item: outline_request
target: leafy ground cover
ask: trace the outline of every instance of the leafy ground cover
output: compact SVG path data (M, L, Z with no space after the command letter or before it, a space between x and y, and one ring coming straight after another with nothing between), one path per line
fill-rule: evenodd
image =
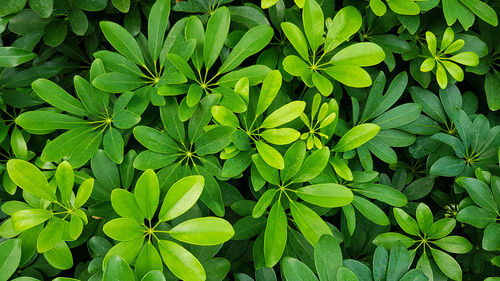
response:
M164 281L168 280L305 281L500 281L500 41L499 0L176 0L0 0L0 281Z

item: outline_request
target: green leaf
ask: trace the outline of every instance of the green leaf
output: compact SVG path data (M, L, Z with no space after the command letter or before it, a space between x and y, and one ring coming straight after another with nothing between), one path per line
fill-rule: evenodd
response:
M389 222L390 223L388 218L385 214L378 206L371 202L370 201L358 196L354 196L353 202L352 203L355 207L357 209L366 217L370 220L377 224L382 225L389 225Z
M300 116L303 112L306 104L304 101L293 101L281 107L274 111L265 118L261 125L262 128L274 128L289 122L295 119Z
M271 203L277 192L277 189L269 189L260 197L257 203L254 207L252 213L252 217L255 218L261 217Z
M196 139L194 143L195 144L196 152L199 156L210 154L214 154L219 152L229 145L231 141L229 137L234 131L234 128L226 126L218 126L210 130L209 130Z
M256 167L258 172L262 177L265 180L270 183L274 185L279 185L280 183L278 170L272 167L265 162L259 154L255 154L253 155L252 156L252 160Z
M69 202L71 195L73 191L74 179L74 174L73 170L71 166L67 161L64 161L57 167L55 176L58 188L60 192L62 201L65 202Z
M75 114L75 115L86 116L88 113L82 104L63 89L53 82L46 79L38 79L32 83L32 87L39 97L48 103L59 109Z
M445 156L438 159L431 167L429 172L433 175L452 177L460 174L464 170L466 166L466 162L462 159L457 158L453 156Z
M330 156L330 152L328 147L323 147L317 150L310 155L300 167L300 169L297 173L293 178L293 182L299 183L302 182L306 182L311 180L318 176L325 168L328 163L328 160ZM302 157L298 159L303 159L303 155Z
M142 276L146 276L148 272L156 270L157 271L163 271L163 263L159 253L158 252L150 241L148 241L143 248L139 254L135 263L135 273L137 280L141 280ZM107 266L107 271L109 268ZM162 276L164 278L162 273L161 277ZM108 263L109 265L109 260Z
M402 234L394 232L387 232L377 236L373 241L374 244L378 246L382 246L387 249L391 249L396 242L400 242L407 248L413 245L415 242L413 239Z
M15 272L21 260L21 239L11 239L5 241L0 244L0 281L5 281L9 280L10 276Z
M328 208L339 207L346 205L352 202L353 198L353 194L350 189L338 184L332 183L327 183L323 184L317 184L299 188L296 191L297 196L307 202L315 205Z
M346 6L338 11L338 12L335 16L327 33L325 41L325 53L333 50L342 43L347 40L359 30L361 26L362 22L362 18L361 14L355 7L351 6Z
M125 190L116 188L118 189L114 189L111 193L111 201L113 209L122 217L134 219L138 222L144 222L144 215L140 209L137 203L133 194Z
M421 12L420 11L419 5L415 2L411 0L387 0L387 2L391 10L392 10L396 13L404 15L417 15Z
M230 22L230 12L226 7L222 6L213 13L208 21L206 29L204 45L203 46L204 61L206 69L210 69L210 68L215 62L219 56L227 36L229 30Z
M358 66L354 65L336 65L327 67L324 71L330 76L334 79L347 86L357 88L367 87L371 85L372 81L370 76L365 70Z
M185 221L177 225L169 231L169 235L178 240L190 244L206 246L222 244L230 239L234 235L234 231L230 223L221 218L215 217L202 217Z
M117 280L130 281L136 281L132 270L124 259L117 255L112 255L109 259L106 265L103 275L102 280L105 281Z
M365 187L357 187L355 191L360 194L364 195L364 196L384 202L392 206L401 207L405 206L408 202L406 196L402 193L396 189L385 185L379 184L372 184Z
M374 43L368 42L362 42L353 44L341 50L332 57L331 61L337 66L370 66L375 65L381 62L385 59L385 53L381 47Z
M387 129L396 128L407 124L417 119L421 111L421 105L414 103L406 103L393 108L387 111L372 121L373 123L378 125L383 130Z
M285 249L287 238L287 218L280 201L276 201L270 211L267 221L264 237L264 251L265 263L267 267L273 267L281 258Z
M498 212L498 208L488 185L481 181L474 178L461 177L461 178L456 179L456 183L466 189L470 196L473 201L478 205L484 209L490 212L496 213Z
M495 10L485 3L481 1L477 0L460 0L460 4L461 3L468 8L475 14L480 18L491 25L496 26L498 25L498 18L496 13Z
M62 241L63 231L64 233L64 227L63 220L59 219L53 219L48 223L40 233L37 240L37 250L40 254L48 251L52 249L59 241Z
M44 209L27 209L14 212L11 217L14 230L21 232L31 228L40 224L51 218L53 216L52 212Z
M458 281L462 280L462 271L459 264L457 262L454 258L442 251L432 248L431 247L431 252L434 259L437 265L445 275L454 280Z
M337 272L337 280L348 281L358 281L358 279L356 275L353 271L346 267L340 267Z
M309 58L308 47L306 39L304 35L300 29L294 24L289 22L282 22L281 27L285 35L289 41L295 49L304 60L308 60Z
M129 11L130 7L130 0L111 0L112 3L114 7L118 9L119 11L123 13L127 13Z
M255 144L257 150L259 154L266 163L272 167L280 170L284 168L284 162L283 158L279 152L276 149L262 141L257 141Z
M152 128L144 126L136 126L133 130L134 137L144 146L152 151L160 153L177 153L178 148L176 142L172 139L166 134Z
M137 203L142 212L147 219L151 220L155 213L159 202L160 191L157 177L153 170L146 170L137 181L134 191L134 196Z
M354 127L344 134L342 137L334 147L333 151L341 152L345 152L356 148L362 145L367 142L374 137L379 132L380 128L377 124L366 123L364 124L358 125Z
M37 56L36 55L36 54L27 50L22 49L13 47L0 47L0 67L15 67L26 62L30 61Z
M263 113L271 104L280 90L282 83L282 77L280 71L276 70L272 70L274 71L269 72L263 81L256 109L255 118Z
M433 223L433 216L431 211L429 207L424 203L420 203L417 207L416 214L416 218L419 228L422 232L423 233L428 233Z
M11 133L10 144L12 150L16 158L25 159L27 159L28 150L26 142L23 135L20 130L16 127L14 127Z
M64 114L47 111L28 111L19 115L15 120L16 124L22 127L23 129L31 131L42 130L70 129L78 127L85 123L82 119L75 117L69 116Z
M491 223L485 228L482 243L483 250L484 249L488 251L495 251L499 249L500 249L500 243L498 239L498 238L500 234L500 224L496 223Z
M287 281L316 281L318 280L310 268L300 261L294 258L290 257L285 257L283 260L283 272L285 277Z
M57 269L64 270L70 269L73 265L73 260L71 252L67 244L63 241L59 241L52 249L44 253L44 257L50 265Z
M206 275L204 270L198 259L194 256L188 251L181 246L176 243L166 240L159 240L158 244L162 258L167 266L174 275L183 280L203 281L206 280Z
M123 73L115 72L109 72L111 73L106 73L97 77L92 81L92 85L101 90L111 93L122 93L127 91L134 90L147 84L147 82L140 77L134 74Z
M444 237L451 233L455 227L456 223L455 219L449 218L443 218L433 223L431 227L427 233L426 233L428 237L432 239L436 239Z
M304 28L305 33L312 50L314 54L321 44L323 39L324 27L324 18L323 13L319 4L314 0L306 0L303 8L302 17Z
M160 221L167 221L177 217L189 210L196 202L201 194L202 193L205 181L203 176L195 175L185 177L179 180L172 185L168 191L162 204L159 215Z
M119 25L113 22L107 21L101 21L100 24L101 29L104 35L111 45L119 52L123 55L137 64L145 67L145 62L143 57L142 52L137 42L128 31Z
M153 61L156 61L159 56L164 42L164 38L165 32L167 28L170 11L170 0L158 0L152 5L148 18L148 49L149 53L152 57Z
M104 233L113 239L119 241L129 241L134 240L143 236L144 234L145 228L136 221L132 219L128 218L118 218L110 221L105 224L103 228Z
M280 145L284 145L289 144L295 141L300 137L300 133L297 130L289 128L279 128L277 129L270 129L266 130L261 133L261 137L268 142L273 144Z
M271 40L274 34L273 29L268 25L260 25L249 29L236 45L220 67L217 73L225 73L230 71L234 69L238 66L247 58L255 54L263 49ZM207 33L208 35L208 28Z
M26 161L18 159L12 159L7 162L7 171L10 177L15 184L24 190L30 193L39 197L47 200L51 202L56 202L57 200L53 190L49 185L46 178L43 174L37 167L30 163Z
M468 240L463 237L459 236L448 236L443 238L433 241L434 244L444 250L451 253L462 254L464 254L470 251L473 247L473 246Z
M419 236L420 234L419 226L415 220L403 210L398 208L393 208L394 216L398 224L405 232L414 236Z
M318 214L306 206L302 204L297 202L291 201L290 207L292 216L296 225L311 245L315 246L321 236L326 235L333 235L330 229L328 226Z
M338 268L342 266L342 254L340 246L337 240L333 236L329 235L323 235L318 241L315 247L314 252L314 258L315 266L317 270L320 280L332 281L336 281L336 273Z

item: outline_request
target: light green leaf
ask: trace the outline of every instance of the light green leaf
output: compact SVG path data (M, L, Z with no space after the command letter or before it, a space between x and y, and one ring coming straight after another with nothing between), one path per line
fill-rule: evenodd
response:
M338 184L332 183L326 183L322 184L318 184L299 188L296 191L297 196L307 202L315 205L328 208L339 207L346 205L352 202L353 198L353 194L350 189Z
M192 207L196 202L201 194L203 190L205 180L203 176L195 175L185 177L179 180L172 185L168 191L163 202L159 215L160 221L167 221L179 216L184 213Z
M145 66L144 58L143 57L142 52L137 42L128 31L119 25L113 22L107 21L101 21L100 24L101 29L104 35L111 45L119 52L123 55L137 64L143 66Z
M280 71L276 70L272 70L274 71L269 72L265 78L262 85L256 109L256 117L262 114L271 104L280 90L282 83L282 77Z
M338 11L333 20L326 36L325 45L325 52L328 52L334 49L353 35L360 29L362 22L362 18L361 14L355 7L351 6L346 6Z
M204 60L206 69L210 69L210 68L215 62L219 56L227 36L229 30L230 22L230 12L226 7L222 6L213 13L208 21L206 29L205 38L203 48Z
M284 160L280 153L274 148L266 143L262 141L257 141L255 144L257 150L259 154L266 163L272 167L278 169L282 170L284 167Z
M170 0L157 0L151 8L148 19L148 49L149 53L152 57L153 61L156 61L161 51L164 42L164 38L165 32L167 28L170 11Z
M82 104L63 89L53 82L49 80L45 79L38 79L32 83L32 87L39 97L55 107L73 114L83 116L89 114Z
M367 142L374 137L379 132L380 128L377 124L366 123L364 124L358 125L354 127L344 134L342 137L334 147L332 151L343 152L348 151L356 148L362 145Z
M229 240L234 235L234 231L230 223L221 218L215 217L202 217L200 218L190 219L179 224L170 230L169 233L173 238L186 243L205 246L216 245L221 244Z
M46 178L38 168L32 164L26 161L18 159L12 159L7 162L7 171L10 177L15 184L24 190L30 193L39 197L47 200L51 202L56 202L57 200L54 192L48 183Z
M183 280L202 281L206 280L206 276L205 271L200 263L197 258L188 251L181 246L176 243L166 240L159 240L158 244L162 258L167 266L174 275Z
M293 101L281 107L274 111L265 118L261 125L262 128L274 128L289 122L295 119L300 116L303 112L305 108L306 103L303 101Z
M147 169L141 176L137 181L134 191L134 196L137 203L142 212L147 219L151 220L155 213L159 202L160 191L159 186L158 179L156 175L153 170Z
M341 50L332 57L331 61L337 66L351 65L356 66L370 66L375 65L381 62L385 59L385 53L381 47L374 43L368 42L362 42L353 44Z
M305 0L304 9L303 7L302 17L304 28L305 33L312 50L314 54L321 44L323 39L324 27L324 18L323 13L319 4L314 0Z
M267 221L264 237L264 249L265 265L268 267L273 267L281 258L285 249L287 238L287 218L280 201L276 201L270 211Z

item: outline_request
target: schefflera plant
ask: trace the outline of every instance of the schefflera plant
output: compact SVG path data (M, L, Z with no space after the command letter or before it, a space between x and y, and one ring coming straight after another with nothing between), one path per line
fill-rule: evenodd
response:
M299 55L288 55L283 62L284 69L294 76L301 77L302 81L309 87L316 87L320 93L326 96L330 95L333 90L333 84L326 75L347 86L354 87L369 87L372 83L370 76L362 67L375 65L384 60L385 54L382 48L376 44L369 42L356 43L339 50L338 47L358 31L362 24L362 18L360 12L352 6L348 6L340 10L333 19L329 27L325 38L323 38L324 30L324 16L321 8L315 0L306 0L302 13L303 25L305 34L294 24L290 22L281 22L281 28L288 39Z
M179 116L183 122L191 117L198 105L200 100L204 95L214 93L221 93L223 101L231 110L240 113L247 109L243 99L230 88L240 78L249 76L249 81L252 86L260 83L270 70L267 66L257 64L235 70L244 60L262 50L271 40L273 36L273 29L268 25L258 25L246 31L238 42L232 48L232 49L215 72L213 67L217 65L217 61L223 49L225 42L230 41L228 34L231 21L231 14L228 8L220 7L213 13L208 22L205 30L199 17L193 15L187 19L185 26L185 38L196 43L192 55L186 58L173 53L167 54L167 59L187 78L187 82L179 85L166 85L159 88L159 95L174 96L185 94L180 103Z
M452 28L448 27L444 32L439 51L437 51L437 41L436 37L432 32L428 31L425 33L426 38L428 53L424 54L427 58L422 62L420 69L423 72L428 72L436 69L435 73L437 82L441 89L446 89L448 82L447 72L458 82L463 81L464 77L463 71L457 63L469 66L475 66L479 64L479 59L476 53L467 51L458 53L465 45L465 41L461 39L454 41L454 33ZM453 55L450 58L449 55Z
M75 88L76 98L55 83L46 79L38 79L32 83L32 87L37 96L52 106L24 112L15 119L16 124L33 134L39 135L52 133L56 130L66 130L47 143L41 152L41 160L48 162L58 162L64 158L68 160L73 167L79 167L85 164L102 145L108 157L118 164L123 161L124 147L125 143L123 130L130 129L141 120L141 116L148 104L140 101L143 95L126 92L115 99L111 99L109 94L94 87L86 80L76 74L73 79ZM90 70L90 80L105 73L103 62L97 58L92 64Z
M423 271L431 281L433 278L433 270L430 259L430 255L440 271L453 280L462 281L462 269L456 260L446 252L457 254L464 254L470 251L473 246L466 238L456 235L449 235L456 226L456 220L452 218L443 218L434 222L434 217L429 207L425 203L421 203L417 206L416 213L416 220L403 210L398 208L393 209L396 221L403 231L412 237L395 232L388 232L378 235L373 241L374 244L383 246L389 250L397 241L401 241L406 248L409 248L416 244L418 245L412 249L412 257L415 257L417 250L422 249L420 256L417 263L417 268Z
M59 164L51 181L47 181L46 176L34 165L26 161L18 159L13 159L8 161L6 166L9 176L15 184L23 190L23 197L26 202L18 201L7 201L2 206L2 211L11 216L0 227L0 236L6 238L19 237L23 245L22 264L29 260L35 252L42 253L44 257L51 266L63 270L71 268L73 264L72 254L66 241L74 241L81 235L84 225L88 223L88 219L86 213L82 207L88 200L92 192L94 182L94 178L88 178L82 182L76 194L73 191L75 176L71 165L65 161Z
M463 200L460 204L460 210L457 215L456 219L461 222L468 224L483 230L483 236L481 244L482 248L488 251L500 251L500 222L500 177L478 168L476 171L476 178L468 177L461 177L456 179L456 183L465 189L470 196ZM495 265L500 267L500 254L490 260Z
M173 239L190 244L205 246L222 244L228 240L234 235L234 231L230 223L219 217L200 217L187 220L172 227L166 222L179 217L191 208L196 202L202 193L204 185L204 180L203 176L196 175L184 177L173 184L163 199L159 212L157 210L160 203L160 191L158 179L153 170L146 170L138 180L133 193L123 189L114 189L111 195L111 203L115 211L120 217L107 222L103 227L104 233L113 239L120 242L109 250L103 261L103 267L107 264L108 259L114 255L119 255L130 264L137 256L135 264L136 274L139 279L152 270L162 271L164 263L173 274L183 280L206 280L205 270L197 258L182 246L171 240Z
M259 191L267 181L269 185L253 208L252 217L258 218L266 213L267 208L272 205L271 209L268 214L264 237L264 251L265 263L267 267L272 267L280 260L287 244L288 220L285 208L289 206L292 221L301 232L309 243L314 246L322 235L333 235L331 227L320 216L315 210L319 207L330 208L345 206L353 201L353 194L351 190L341 185L334 183L325 183L302 186L301 185L310 181L319 175L327 165L330 154L328 147L323 147L313 152L306 159L306 144L302 141L297 141L286 151L284 158L284 169L278 170L268 165L258 153L251 156L257 170L252 171L251 180ZM305 202L298 202L299 197ZM254 183L259 181L264 184ZM311 203L314 207L309 207Z
M222 177L237 177L251 164L251 157L256 151L268 165L279 170L284 168L285 164L282 154L271 145L285 145L295 142L300 136L299 131L284 125L292 121L303 113L306 103L299 100L289 102L272 111L271 105L277 97L282 84L282 76L278 70L273 70L264 79L258 97L255 92L250 92L248 79L244 78L240 79L234 89L245 101L249 109L242 113L236 114L223 105L213 106L211 110L213 118L216 123L211 130L223 126L227 126L236 129L229 137L231 142L220 154L220 159L227 159L223 166ZM280 101L284 100L282 95Z
M183 40L183 30L186 20L180 20L173 25L165 39L165 35L168 26L170 11L170 0L157 0L151 8L148 17L148 35L146 39L142 34L136 39L123 27L111 21L101 21L99 25L104 35L108 41L119 53L104 50L94 53L94 58L102 60L108 72L92 79L92 85L101 90L111 93L121 93L140 89L148 94L145 100L150 100L153 105L161 105L165 104L164 98L156 94L161 85L185 83L186 79L166 58L166 53L176 53L188 59L194 48L194 42Z

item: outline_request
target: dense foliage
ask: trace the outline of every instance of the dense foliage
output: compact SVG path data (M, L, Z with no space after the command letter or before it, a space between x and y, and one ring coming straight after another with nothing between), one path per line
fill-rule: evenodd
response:
M0 0L0 208L0 281L131 281L202 280L273 281L391 281L500 280L500 30L498 26L499 0L81 0Z

